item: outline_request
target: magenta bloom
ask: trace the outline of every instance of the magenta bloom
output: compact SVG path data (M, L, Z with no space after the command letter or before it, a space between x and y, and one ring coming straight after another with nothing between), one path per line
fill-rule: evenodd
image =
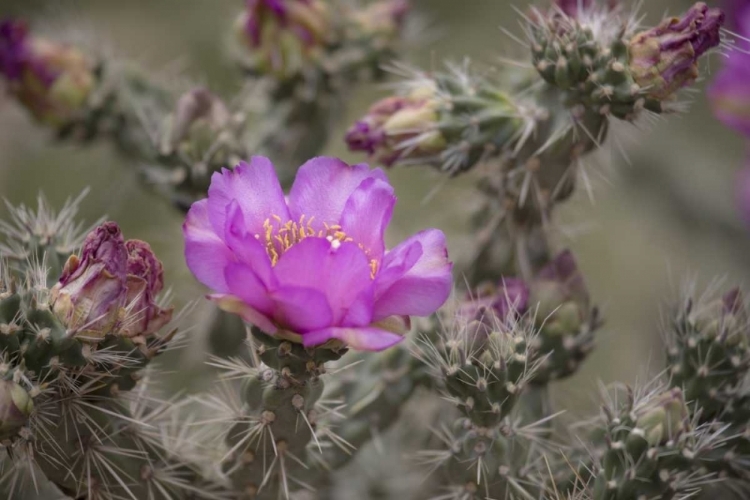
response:
M745 135L750 137L750 81L750 42L738 38L735 50L730 50L724 61L724 66L713 82L709 90L709 96L716 117L727 126ZM729 28L738 33L741 37L750 38L750 0L732 0L727 3L727 17L732 23Z
M443 232L433 229L420 232L389 251L385 248L384 235L396 201L393 189L382 170L371 170L365 164L350 166L336 158L316 157L301 166L287 200L283 193L273 166L266 157L253 157L251 161L213 175L207 198L193 204L183 226L187 264L197 279L217 292L210 296L222 309L238 314L268 334L276 334L314 347L335 338L357 350L382 350L402 340L410 315L428 316L444 303L453 287Z

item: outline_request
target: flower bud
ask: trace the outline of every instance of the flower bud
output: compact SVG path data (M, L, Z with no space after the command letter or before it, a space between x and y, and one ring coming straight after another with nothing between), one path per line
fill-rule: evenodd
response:
M33 410L34 406L32 399L28 392L19 384L11 380L2 380L0 383L0 439L7 439L15 435L19 429L26 425L27 421Z
M192 172L191 182L196 186L202 185L202 181L206 181L212 172L230 163L243 154L236 140L237 135L236 125L225 103L216 95L204 88L197 88L183 94L178 100L175 111L168 121L161 148L161 153L166 156L176 153L183 159L196 165Z
M497 327L499 322L512 321L526 312L528 304L529 290L525 282L517 278L504 278L499 286L489 285L476 290L459 307L456 315L466 323L465 329L468 343L477 352L483 351L489 337Z
M130 313L130 319L122 324L122 333L128 337L140 335L149 335L158 331L172 319L172 309L161 309L156 302L156 298L163 288L163 267L147 243L139 240L127 240L125 246L128 254L127 258L126 305Z
M542 327L542 332L553 335L574 334L578 332L590 313L589 295L581 274L577 267L575 259L570 251L564 251L554 258L551 262L541 269L530 286L530 304L537 307L536 314L536 320Z
M9 82L9 88L37 119L44 123L57 126L69 122L85 104L93 88L95 79L90 61L76 48L42 39L30 37L26 26L20 22L7 20L0 23L0 71Z
M242 45L249 51L250 64L254 70L282 78L288 78L297 74L307 64L318 59L324 47L328 44L331 30L328 8L325 2L318 0L248 0L246 10L237 21L236 31Z
M101 338L112 330L119 319L127 290L125 284L125 269L127 258L124 240L118 226L112 222L103 224L87 235L83 245L80 257L73 255L68 260L59 281L52 289L51 296L54 312L60 317L67 328L88 337Z
M689 412L681 389L675 388L654 397L641 408L636 411L636 426L644 432L644 437L651 447L658 446L675 439L689 428Z
M704 305L696 306L687 319L695 330L702 336L709 339L715 339L720 338L729 345L749 345L748 319L741 290L735 287L720 298Z
M710 9L704 2L698 2L681 18L670 18L663 20L657 27L636 34L629 43L630 59L630 68L636 82L652 98L662 100L667 99L682 87L692 84L699 75L697 61L706 52L720 44L720 30L725 18L723 11L714 8Z
M437 127L439 119L438 109L439 103L436 97L434 88L419 89L404 97L388 97L374 104L365 116L351 127L347 133L346 140L351 151L366 151L380 163L389 167L400 160L411 160L430 157L442 151L446 146L446 140Z
M171 146L177 148L186 143L195 143L202 144L208 142L209 145L215 141L216 134L230 123L231 119L230 113L223 101L217 96L205 88L197 88L183 94L178 100L173 120L170 138Z
M163 287L163 273L161 264L156 258L147 244L137 240L125 241L117 224L113 222L106 222L94 230L85 238L80 257L74 255L69 258L59 281L51 290L52 308L69 330L86 339L100 339L109 334L119 333L128 337L152 334L171 319L171 310L163 310L155 304L155 297Z

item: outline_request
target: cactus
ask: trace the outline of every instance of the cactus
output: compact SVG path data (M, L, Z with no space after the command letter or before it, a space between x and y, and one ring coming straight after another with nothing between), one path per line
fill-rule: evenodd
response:
M440 329L433 335L424 335L418 340L417 357L431 368L437 387L462 415L452 423L442 427L437 436L445 445L445 449L420 451L416 458L435 471L439 469L444 476L444 487L450 492L446 498L466 499L531 497L541 491L542 479L531 465L539 448L546 444L540 431L544 430L546 418L538 422L522 423L513 412L525 388L533 379L541 363L533 360L531 348L539 334L511 316L499 317L488 310L482 322L460 315L446 321L447 328Z
M306 349L298 344L270 338L261 333L255 333L254 338L258 341L257 354L264 367L254 378L248 379L245 389L246 405L249 412L239 417L226 436L228 451L223 468L234 484L234 488L246 498L275 498L282 494L286 496L300 483L299 474L304 473L307 449L316 432L316 404L323 392L323 383L320 377L325 373L325 363L339 358L346 350L336 349Z
M125 241L115 223L106 223L88 232L85 240L73 218L78 201L68 202L58 215L40 198L38 210L11 207L12 223L2 223L7 238L2 247L0 297L2 348L2 432L4 446L12 461L2 481L11 496L35 489L43 477L71 496L94 498L114 498L125 496L157 499L198 494L211 499L217 490L200 476L198 466L171 452L159 432L161 410L135 386L154 357L167 350L178 329L170 328L158 333L172 317L172 309L161 308L156 297L163 285L161 265L146 243L134 240ZM56 270L63 252L76 251L83 244L80 258L76 252L66 262L61 273Z
M287 45L294 30L281 29L260 1L250 1L238 21L238 46L234 52L242 69L252 69L253 79L235 98L225 100L201 86L177 95L173 89L130 64L85 51L79 47L35 36L22 21L4 21L0 29L0 42L5 53L0 69L14 94L39 122L52 128L59 138L86 142L99 138L110 138L125 155L138 161L143 179L182 211L206 193L212 173L264 150L283 163L285 183L294 178L294 168L318 152L325 143L331 124L343 106L345 90L363 79L381 79L384 75L380 65L394 56L410 8L405 0L379 0L370 3L364 11L352 8L340 10L327 8L325 2L313 1L314 8L307 8L308 1L292 0L273 2L292 12L282 14L282 24L299 19L299 29L311 29L327 38L317 47L307 47L311 40L306 36L292 48ZM278 71L259 62L277 47L274 36L280 36L288 56L281 59L290 63L304 60L291 52L321 53L303 64ZM313 22L318 10L331 12ZM277 61L275 55L266 61Z
M740 291L682 299L666 324L666 372L648 384L603 391L602 414L563 433L549 392L557 381L575 376L592 350L603 321L573 254L554 239L555 208L573 196L579 178L588 185L581 161L605 143L615 121L631 122L678 111L677 92L697 81L700 60L722 41L723 12L698 2L683 15L646 28L618 2L557 0L523 14L526 59L500 72L478 71L466 63L429 73L394 65L406 77L394 94L378 102L346 132L347 144L385 166L427 164L449 175L477 174L481 210L471 218L473 256L460 269L467 279L457 287L443 232L427 228L389 249L384 238L397 199L384 171L317 156L354 85L386 76L382 64L396 56L410 6L403 0L376 0L360 7L317 0L248 0L234 27L234 55L249 84L231 99L199 86L180 93L134 67L34 34L17 21L0 23L0 70L12 95L42 124L66 140L110 139L137 164L146 182L187 215L183 227L186 265L222 312L211 321L209 365L219 380L205 393L163 396L157 356L184 343L164 288L163 267L146 242L124 239L116 223L99 221L87 229L75 221L78 198L55 213L40 196L37 209L10 206L10 218L0 230L0 437L6 453L0 484L9 499L31 494L82 499L323 499L340 494L349 473L370 466L356 495L466 500L648 500L741 495L750 488L748 319ZM430 478L423 488L411 483L414 469ZM407 482L379 485L400 472ZM424 400L431 406L429 419L421 413ZM257 152L269 152L279 166Z
M646 115L671 113L680 109L673 101L675 92L694 81L698 59L711 48L718 45L723 13L698 2L681 20L669 18L656 28L644 31L624 7L606 8L593 3L584 6L580 13L558 6L548 11L536 8L525 19L532 64L522 60L491 76L472 71L468 63L449 66L446 72L424 72L403 67L406 78L397 94L374 104L368 113L350 128L346 138L351 150L368 152L376 161L385 165L428 164L453 176L476 168L484 173L478 185L485 199L474 220L476 228L475 258L465 267L471 283L500 278L508 266L498 256L513 254L541 267L548 262L550 251L545 232L553 222L553 208L571 196L579 176L588 188L588 176L581 166L582 157L604 144L612 120L634 121ZM660 61L659 74L647 74L642 59L648 56ZM526 275L534 271L527 266Z

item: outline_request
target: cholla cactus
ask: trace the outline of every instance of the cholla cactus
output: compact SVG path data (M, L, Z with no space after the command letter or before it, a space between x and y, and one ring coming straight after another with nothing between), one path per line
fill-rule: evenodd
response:
M42 203L37 214L23 207L12 211L18 226L5 225L6 234L15 240L2 247L17 259L22 249L30 258L13 270L0 261L0 334L2 341L1 425L3 444L12 461L2 481L12 498L38 486L43 477L74 497L112 499L124 496L147 498L184 498L189 494L206 492L206 498L219 490L201 486L198 466L193 466L168 451L159 432L158 410L138 393L128 396L153 358L168 348L177 329L159 333L172 318L172 308L164 308L157 300L163 286L162 266L145 241L124 240L116 224L108 221L87 234L80 253L71 255L58 278L49 277L46 255L57 259L63 241L75 247L81 239L69 217L75 213L75 203L70 204L57 216ZM48 237L40 253L39 229Z
M445 449L420 451L417 456L418 460L444 476L447 493L443 498L464 499L533 497L542 491L543 480L532 465L538 446L544 444L545 419L539 422L523 423L513 412L526 387L534 378L541 361L533 359L531 346L535 344L538 333L516 317L514 308L505 316L498 316L496 311L474 304L474 314L466 314L473 307L464 304L455 316L449 315L435 334L423 335L418 341L416 356L432 369L432 374L445 398L455 405L463 415L450 425L446 422L438 436ZM477 319L479 310L484 313Z
M5 19L0 30L0 72L9 83L10 89L35 117L63 137L73 136L79 140L88 140L101 135L111 136L128 154L145 154L147 137L139 116L145 107L166 110L169 102L168 93L128 67L102 58L72 45L42 38L30 33L23 22Z
M352 85L363 80L380 80L385 74L381 67L394 58L401 41L409 32L406 21L409 5L408 0L375 0L361 6L324 0L248 0L246 10L240 17L236 25L240 46L236 53L241 66L262 77L274 106L264 112L279 116L279 128L267 136L266 152L286 167L282 171L282 184L289 186L294 177L294 168L317 153L326 142L334 120L339 117Z
M514 318L539 332L529 346L529 355L538 365L532 378L532 383L545 384L551 380L564 378L573 374L594 346L594 333L601 325L598 309L590 304L590 298L581 273L571 252L566 250L558 255L538 271L534 277L527 282L520 278L504 277L497 285L486 283L480 286L462 307L462 314L479 322L485 321L485 314L497 315L501 318Z
M324 0L250 0L237 25L242 48L238 51L244 67L252 68L258 79L234 99L224 99L201 87L174 95L174 89L133 66L71 45L43 39L29 32L25 24L8 19L0 27L0 74L8 81L10 89L33 115L60 135L86 141L101 137L112 138L126 156L137 159L146 180L183 211L206 192L212 174L260 151L269 152L285 164L283 180L286 185L294 178L294 169L306 159L318 153L327 140L327 134L344 101L347 88L364 79L382 78L381 65L395 55L395 48L402 37L408 5L405 0L377 0L363 9L335 9Z
M522 61L491 77L469 70L468 65L450 66L448 72L405 71L410 78L403 83L401 92L378 103L348 131L347 140L352 150L364 151L386 165L430 164L453 176L484 165L480 188L487 196L477 219L477 258L468 273L475 283L479 276L498 279L503 272L496 256L509 253L498 240L538 240L537 228L549 224L554 206L570 197L575 188L581 157L601 146L608 134L610 119L634 121L641 116L680 109L673 102L673 93L694 80L697 60L711 48L718 45L723 13L699 3L679 20L669 18L656 29L644 30L619 7L602 7L593 2L579 2L574 10L563 4L548 10L534 10L528 18L529 62ZM546 262L549 249L539 249L542 255L531 259ZM645 70L648 57L654 64L651 73Z
M721 442L711 449L707 468L727 476L745 478L750 477L746 459L750 451L750 438L747 431L747 420L750 415L747 384L750 365L748 354L750 328L742 293L739 289L733 289L719 297L714 297L711 289L696 299L688 295L674 312L670 323L666 330L668 349L667 361L672 385L682 387L696 420L724 436Z
M691 417L682 391L676 388L668 389L658 381L635 391L629 388L614 391L605 404L599 421L601 426L594 434L603 445L592 449L594 456L593 464L580 469L585 475L590 474L595 478L591 487L593 499L689 498L699 491L702 485L710 481L712 476L702 469L702 460L706 452L719 443L712 431L697 425Z
M0 257L8 261L13 268L21 270L30 262L43 263L49 268L48 285L52 286L58 279L68 258L83 244L83 239L88 230L76 219L79 203L88 191L84 191L80 196L74 199L68 199L60 211L56 213L42 195L38 196L36 209L22 205L15 207L6 201L10 217L8 221L0 221L0 232L6 237L0 244Z
M12 209L10 222L0 223L6 241L0 243L0 436L10 469L0 480L11 499L42 482L75 499L323 499L345 490L332 483L358 465L358 451L372 441L370 452L404 441L377 459L400 458L381 470L428 468L430 484L413 496L445 500L678 500L750 488L748 321L740 291L681 303L669 320L666 376L635 390L619 386L606 396L601 416L558 438L549 384L574 375L591 350L602 321L574 257L550 236L555 207L574 193L581 158L602 146L614 120L629 121L678 110L676 92L696 82L699 60L719 44L724 14L698 2L682 16L645 29L617 2L555 0L524 15L528 50L524 62L498 74L469 71L469 64L434 73L412 71L398 93L375 104L346 134L349 145L388 166L428 163L452 175L479 170L482 208L473 221L476 249L457 299L442 307L455 287L443 232L427 229L388 250L384 240L397 197L384 172L326 157L309 158L321 148L352 84L379 77L406 30L406 0L374 0L358 8L315 0L248 0L235 28L239 61L255 83L233 100L199 86L175 95L134 69L68 45L41 40L13 21L0 25L0 70L19 101L61 137L110 137L139 164L149 182L187 214L183 227L186 265L226 316L213 323L212 338L226 357L212 356L208 364L219 371L219 389L162 401L142 379L156 379L154 358L176 345L172 309L159 297L165 284L162 265L146 242L124 239L115 222L99 223L84 232L74 221L76 201L55 215L41 198L38 210ZM372 497L411 494L411 479L394 488L372 488ZM279 170L260 152L271 152L283 166ZM405 414L410 421L381 439Z
M336 6L324 0L247 0L246 9L235 22L235 34L240 46L237 51L241 64L251 71L276 77L281 82L300 80L322 86L321 91L325 92L328 85L340 85L353 78L359 78L358 73L366 69L376 72L382 71L377 65L385 57L392 55L409 7L407 0L378 0L371 2L361 9L350 6Z

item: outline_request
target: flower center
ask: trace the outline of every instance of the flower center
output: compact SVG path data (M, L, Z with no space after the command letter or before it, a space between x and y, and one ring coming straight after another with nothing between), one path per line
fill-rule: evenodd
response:
M264 234L255 234L255 238L263 242L272 265L276 265L281 255L294 245L308 237L324 238L330 242L332 250L336 251L343 242L351 242L355 241L344 232L339 224L330 225L323 222L323 229L315 229L312 224L315 217L308 218L303 214L298 221L288 221L283 223L279 216L274 214L270 218L265 220L263 226ZM375 278L378 268L378 261L370 257L370 251L361 244L358 244L368 258L371 272L371 278Z

